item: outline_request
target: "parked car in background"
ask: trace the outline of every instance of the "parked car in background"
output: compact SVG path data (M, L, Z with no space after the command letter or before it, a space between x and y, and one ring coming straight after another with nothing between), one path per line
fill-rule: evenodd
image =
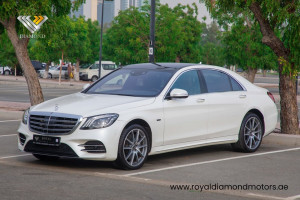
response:
M234 149L245 152L254 152L260 147L263 137L271 133L276 127L278 114L273 95L267 90L254 85L239 75L227 69L215 66L180 63L145 63L143 64L129 65L116 70L87 88L81 92L53 99L34 106L25 111L18 132L18 148L23 151L31 153L40 160L53 160L61 157L82 158L80 159L114 161L121 167L128 169L136 169L141 168L149 155L203 146L230 143Z
M0 74L3 75L8 75L12 74L12 69L10 67L6 66L0 66Z
M93 64L86 64L81 66L80 69L79 74L80 80L90 80L94 82L100 77L98 76L99 70L99 61L97 61ZM114 70L118 68L118 67L114 62L110 61L102 61L101 64L102 65L101 70L101 77L105 76L106 75Z
M38 73L39 70L41 70L45 69L45 65L39 61L33 60L31 60L31 62L36 72Z
M60 68L59 64L58 66L56 65L57 66L53 66L49 68L48 74L48 78L59 78ZM69 77L67 67L67 65L63 65L62 67L61 76L63 78L68 79ZM43 77L45 72L45 69L41 69L43 70L39 70L38 73L39 77Z

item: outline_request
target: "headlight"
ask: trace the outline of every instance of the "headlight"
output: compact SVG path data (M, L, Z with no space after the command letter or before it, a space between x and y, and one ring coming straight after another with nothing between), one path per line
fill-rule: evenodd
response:
M27 124L29 115L29 110L31 109L27 108L29 109L25 110L22 118L22 122L25 124Z
M113 124L117 119L119 115L117 114L106 114L102 115L94 116L87 118L86 122L82 125L81 129L95 129L104 128L109 126Z

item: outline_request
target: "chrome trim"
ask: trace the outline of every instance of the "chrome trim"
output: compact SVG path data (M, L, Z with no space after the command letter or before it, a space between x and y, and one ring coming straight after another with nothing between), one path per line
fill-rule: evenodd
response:
M83 119L83 117L79 115L68 114L64 113L50 112L30 111L29 113L28 120L28 124L30 131L43 135L47 135L51 136L56 135L67 135L71 134L75 131L82 121ZM49 128L52 124L50 124L52 116L53 117L68 118L73 119L77 119L77 121L74 126L70 127L72 128L69 132L65 133L50 133L48 132ZM45 117L46 128L35 126L40 124L33 122L31 122L31 117L32 115L36 115L40 116ZM36 127L43 130L44 131L40 131L30 128L32 127ZM51 121L55 121L59 122L60 121L66 122L69 120L58 120L54 119ZM70 125L62 125L64 124L60 125L63 127L72 126ZM52 129L58 131L64 129Z

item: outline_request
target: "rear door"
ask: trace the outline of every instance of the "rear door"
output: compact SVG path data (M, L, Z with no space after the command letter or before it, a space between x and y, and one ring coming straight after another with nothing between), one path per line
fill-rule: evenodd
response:
M200 72L201 80L205 85L207 89L205 97L206 109L210 110L209 111L207 132L208 130L208 138L214 138L238 135L242 120L244 116L247 102L247 93L244 89L234 78L222 71L210 69L201 69Z

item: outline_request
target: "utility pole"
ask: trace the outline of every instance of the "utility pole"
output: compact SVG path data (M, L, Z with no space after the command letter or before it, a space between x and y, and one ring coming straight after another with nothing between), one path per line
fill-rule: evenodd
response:
M151 0L151 5L150 22L150 36L149 53L149 63L154 63L155 61L155 57L154 53L155 47L155 0Z
M104 8L104 0L102 0L102 8L101 19L101 23L100 38L100 46L99 61L99 66L98 77L99 79L101 78L101 74L102 58L102 46L103 30L103 24Z

